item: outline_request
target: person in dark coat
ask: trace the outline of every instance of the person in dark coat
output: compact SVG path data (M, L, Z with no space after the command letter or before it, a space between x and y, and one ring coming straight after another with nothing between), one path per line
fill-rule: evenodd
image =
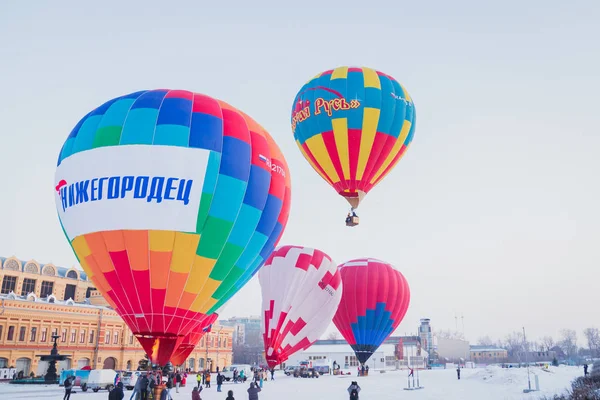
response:
M274 375L275 371L274 368L271 368L270 370L271 376L271 380L274 380Z
M63 400L70 400L70 397L73 386L74 377L73 376L69 376L65 379L64 383L65 393Z
M461 374L460 370L460 366L458 366L457 371L457 377L459 381L460 379L460 372Z
M138 380L138 382L136 382L136 386L138 386L138 390L140 394L140 399L143 400L147 400L148 398L148 390L150 386L150 380L147 375L148 374L143 374ZM139 387L138 385L139 382Z
M222 385L224 380L224 376L218 372L217 375L217 392L221 392L221 385Z
M182 376L180 372L178 370L175 376L176 392L177 393L179 393L179 388L181 384L182 380Z
M585 378L588 374L588 364L584 364L583 366L584 370L584 376Z
M226 399L227 400L235 400L235 398L233 396L233 391L231 390L228 391L228 395Z
M261 388L256 385L255 382L251 382L250 385L249 389L247 390L249 398L248 396L248 399L251 400L259 400L258 394L261 390Z
M192 400L201 400L200 393L200 392L202 389L201 385L200 388L200 390L198 387L194 387L192 393Z
M348 387L347 392L348 390L350 400L358 400L361 389L357 382L356 381L352 381L350 386Z
M118 382L115 388L112 389L109 393L108 400L122 400L124 397L123 387L123 383L122 382Z

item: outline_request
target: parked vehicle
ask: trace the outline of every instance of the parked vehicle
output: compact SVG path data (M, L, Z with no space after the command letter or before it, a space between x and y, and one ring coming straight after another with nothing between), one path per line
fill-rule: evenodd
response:
M323 365L319 366L315 366L314 369L321 375L329 374L330 373L330 369L328 365Z
M302 367L300 370L300 377L305 378L319 378L320 375L319 374L314 368L310 368Z
M121 371L121 381L126 389L129 390L133 390L133 387L134 388L138 378L139 378L141 373L138 371Z
M247 377L251 376L251 365L247 364L235 364L228 367L224 367L221 372L227 382L228 381L233 380L233 370L237 370L239 377L239 372L243 369L245 377Z
M64 386L64 382L67 377L75 375L75 379L72 383L74 387L79 386L85 392L88 388L87 383L91 370L79 370L72 369L68 370L63 370L60 375L59 380L59 386Z
M109 369L98 369L90 371L90 373L87 382L87 387L91 389L95 392L97 392L101 389L105 389L109 391L114 387L114 380L117 373L115 370Z
M286 366L284 370L285 375L289 376L292 375L293 375L294 371L300 367L297 366Z

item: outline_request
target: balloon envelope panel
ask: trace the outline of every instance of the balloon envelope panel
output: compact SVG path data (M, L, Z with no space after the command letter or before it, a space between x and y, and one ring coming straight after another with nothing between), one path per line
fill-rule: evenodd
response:
M55 178L56 204L62 227L79 261L95 284L132 330L154 363L164 364L186 335L238 290L245 274L251 274L262 265L261 253L280 237L286 224L290 201L289 174L284 158L269 134L251 118L224 102L204 95L186 91L161 89L133 93L111 100L90 112L75 126L61 149Z
M410 292L408 284L403 275L389 264L376 259L364 258L349 261L339 266L343 285L342 299L333 320L334 323L342 335L354 350L357 358L361 364L365 363L377 348L390 336L400 323L406 314L410 300Z
M218 319L218 314L214 313L204 318L201 323L196 326L192 331L185 336L180 344L171 357L172 364L176 366L183 365L187 358L198 344L204 335L211 331L212 324Z
M286 361L292 353L309 348L324 333L337 309L342 293L341 277L336 265L328 255L319 250L298 246L283 246L275 250L258 273L262 294L263 334L266 361L271 368Z
M403 86L388 74L368 68L341 67L320 73L303 86L296 96L292 108L291 121L294 137L303 155L320 176L355 207L370 190L386 176L402 157L410 144L414 134L416 119L415 107L410 96Z

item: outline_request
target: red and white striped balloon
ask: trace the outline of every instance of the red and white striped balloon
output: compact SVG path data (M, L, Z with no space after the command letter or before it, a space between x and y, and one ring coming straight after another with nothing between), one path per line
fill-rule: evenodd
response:
M258 273L262 292L263 334L266 360L270 368L280 364L289 358L292 353L309 348L324 333L331 322L340 302L342 293L341 276L334 261L326 254L319 250L300 246L282 246L275 250Z

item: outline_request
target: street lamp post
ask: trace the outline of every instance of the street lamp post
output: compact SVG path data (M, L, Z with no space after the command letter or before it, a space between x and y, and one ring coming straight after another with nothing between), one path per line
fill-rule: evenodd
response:
M530 374L528 359L528 349L525 332L525 328L523 326L524 351L525 349L525 359L527 367L528 385L528 390L530 393L531 389L531 385Z
M206 347L206 353L204 366L205 372L208 367L208 333L205 337Z
M217 340L216 359L216 364L217 370L219 367L219 349L221 344L221 340L220 333L223 327L220 327L217 333Z

